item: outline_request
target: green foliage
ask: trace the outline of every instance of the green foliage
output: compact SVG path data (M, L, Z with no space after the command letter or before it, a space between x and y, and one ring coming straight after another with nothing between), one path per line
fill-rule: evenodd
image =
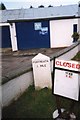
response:
M45 6L42 5L38 6L38 8L45 8L43 7Z
M80 50L76 55L75 57L74 55L74 58L72 60L80 61Z
M5 10L6 8L4 4L2 2L0 5L0 10Z
M33 8L33 6L30 6L30 8Z
M50 7L54 7L51 5L47 6Z
M79 33L78 32L74 32L72 36L72 38L76 39L77 41L79 38Z

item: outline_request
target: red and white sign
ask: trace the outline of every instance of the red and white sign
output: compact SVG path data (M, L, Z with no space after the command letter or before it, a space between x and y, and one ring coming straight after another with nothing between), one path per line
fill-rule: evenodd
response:
M67 69L76 71L80 71L80 63L75 61L68 61L56 59L55 63L55 67L57 67Z
M79 73L76 72L77 71L79 72L80 70L80 63L75 61L68 61L56 59L55 62L55 69L54 84L54 94L55 94L66 97L72 99L73 99L78 101L79 93L79 84L80 78Z

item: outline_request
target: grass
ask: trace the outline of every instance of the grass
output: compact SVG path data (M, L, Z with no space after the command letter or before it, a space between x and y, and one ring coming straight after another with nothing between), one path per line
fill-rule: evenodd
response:
M34 86L30 86L26 92L16 101L15 101L10 105L2 109L2 116L3 120L5 118L9 119L10 117L10 119L15 118L27 118L25 119L29 118L27 119L32 118L49 118L49 119L51 118L52 120L52 114L56 109L56 102L55 97L56 96L52 95L52 90L47 88L42 89L37 91L37 90L34 89ZM72 100L67 99L60 97L59 98L61 102L61 107L67 109L65 110L69 110L69 109L71 105ZM75 106L73 111L76 115L79 118L76 120L80 120L80 105L79 105L80 103L79 102L75 102Z
M38 90L35 90L34 86L30 86L26 91L18 100L13 102L13 103L6 107L2 109L2 117L3 119L8 118L6 119L24 118L28 119L31 118L49 118L49 119L51 118L52 120L52 115L55 110L57 109L56 100L54 95L52 95L52 90L47 88L42 89L37 91ZM61 108L65 108L68 112L69 111L71 106L72 100L61 97L58 96L59 100L60 98L61 104L60 103L61 107ZM72 108L71 107L72 111L73 112L74 112L77 117L77 120L80 120L80 101L78 102L75 101L74 104L74 109ZM73 60L80 61L80 52L78 52L76 56L73 59Z
M54 98L51 94L51 90L46 88L39 91L35 91L34 87L32 86L30 86L26 92L17 100L19 101L16 101L9 106L3 109L3 115L2 113L3 117L9 118L8 117L12 118L16 117L17 118L39 118L37 117L42 118L51 117L51 113L55 110L53 110L54 106L53 108L54 104L53 99Z
M74 58L72 60L80 61L80 50L76 55L75 57L74 55Z

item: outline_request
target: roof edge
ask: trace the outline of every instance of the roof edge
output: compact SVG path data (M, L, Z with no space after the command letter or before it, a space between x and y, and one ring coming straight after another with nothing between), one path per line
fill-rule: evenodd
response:
M26 22L27 20L27 22L35 20L34 21L38 20L36 21L45 20L57 20L70 19L76 19L80 18L80 16L74 16L76 15L72 16L68 16L56 17L52 17L48 18L50 17L46 18L38 18L26 19L22 19L10 20L10 19L6 21L10 23L17 22Z

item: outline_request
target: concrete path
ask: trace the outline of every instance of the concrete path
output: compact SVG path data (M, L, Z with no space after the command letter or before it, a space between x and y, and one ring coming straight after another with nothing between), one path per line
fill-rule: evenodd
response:
M42 48L40 49L25 50L22 51L12 52L10 49L2 50L0 53L2 57L1 61L1 65L2 77L1 75L2 79L2 83L6 82L12 79L12 78L16 78L15 77L24 73L28 70L31 69L31 65L32 67L31 62L33 57L39 53L41 53L50 57L54 55L53 54L58 52L63 49L65 48L59 48L53 49L49 48L49 49Z

